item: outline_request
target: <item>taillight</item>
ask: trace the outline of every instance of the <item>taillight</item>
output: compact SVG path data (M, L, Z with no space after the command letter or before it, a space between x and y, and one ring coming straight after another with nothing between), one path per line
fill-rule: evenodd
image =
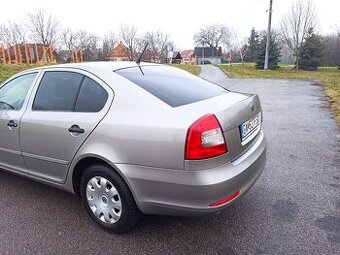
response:
M190 160L196 160L209 158L217 156L228 152L227 148L222 131L221 127L215 115L211 114L207 114L196 121L191 125L188 131L187 135L186 144L185 159Z

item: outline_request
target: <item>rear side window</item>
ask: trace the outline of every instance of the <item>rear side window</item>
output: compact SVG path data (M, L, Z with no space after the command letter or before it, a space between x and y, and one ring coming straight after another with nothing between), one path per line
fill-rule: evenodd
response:
M39 85L33 105L33 110L44 111L61 111L92 112L98 112L103 108L107 101L108 97L108 93L103 87L93 80L79 73L60 71L50 71L45 73Z
M82 86L80 90L75 109L75 111L80 112L97 112L101 110L104 106L107 100L108 96L108 94L98 83L91 79L86 77L83 82Z
M173 107L176 107L196 102L218 96L228 92L227 90L217 85L197 77L179 69L161 66L144 66L142 68L144 75L141 72L138 67L122 69L115 72L136 84L167 104Z
M83 75L77 73L67 72L46 72L43 77L40 83L33 106L33 110L48 111L73 111L76 101L79 90L84 77Z

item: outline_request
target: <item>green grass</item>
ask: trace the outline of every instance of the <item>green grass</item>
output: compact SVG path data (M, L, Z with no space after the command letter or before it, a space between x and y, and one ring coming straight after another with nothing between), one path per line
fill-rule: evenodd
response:
M6 65L0 64L0 83L4 82L7 79L13 75L19 72L32 68L42 66L41 64L30 64L32 65L26 64L10 65Z
M218 65L229 77L246 78L258 78L281 79L300 79L313 81L322 85L326 95L328 97L332 111L334 112L335 118L338 124L340 124L340 71L335 67L320 68L316 71L307 71L297 70L293 69L293 66L281 65L279 69L273 70L261 70L255 68L254 64L246 64L245 66L239 65Z
M191 65L177 64L171 64L171 66L173 66L189 72L195 75L199 75L200 71L201 71L199 66L195 65Z

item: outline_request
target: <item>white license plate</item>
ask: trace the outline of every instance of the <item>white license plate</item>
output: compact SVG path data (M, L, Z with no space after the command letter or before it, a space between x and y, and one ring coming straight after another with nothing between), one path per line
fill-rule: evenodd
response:
M241 141L243 141L249 137L253 132L254 131L255 131L259 124L259 117L257 114L256 116L243 123L243 124L239 126L240 133L241 137Z

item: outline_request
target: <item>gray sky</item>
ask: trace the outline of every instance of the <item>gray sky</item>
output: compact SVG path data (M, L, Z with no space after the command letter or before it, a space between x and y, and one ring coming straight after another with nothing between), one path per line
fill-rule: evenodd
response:
M59 0L55 1L43 0L8 0L1 1L0 24L8 20L17 21L22 19L28 11L32 11L39 8L53 14L61 23L65 27L76 29L83 29L89 32L102 36L110 31L115 31L120 24L135 24L142 32L148 30L155 30L159 29L169 34L179 49L193 48L192 34L206 24L218 22L233 27L239 34L241 38L248 36L253 26L260 31L267 27L267 11L270 0L231 0L197 1L174 0L170 1L152 0L90 0ZM319 14L320 32L324 34L334 32L334 24L340 25L340 0L314 0ZM276 28L282 16L294 0L273 0L273 27Z

